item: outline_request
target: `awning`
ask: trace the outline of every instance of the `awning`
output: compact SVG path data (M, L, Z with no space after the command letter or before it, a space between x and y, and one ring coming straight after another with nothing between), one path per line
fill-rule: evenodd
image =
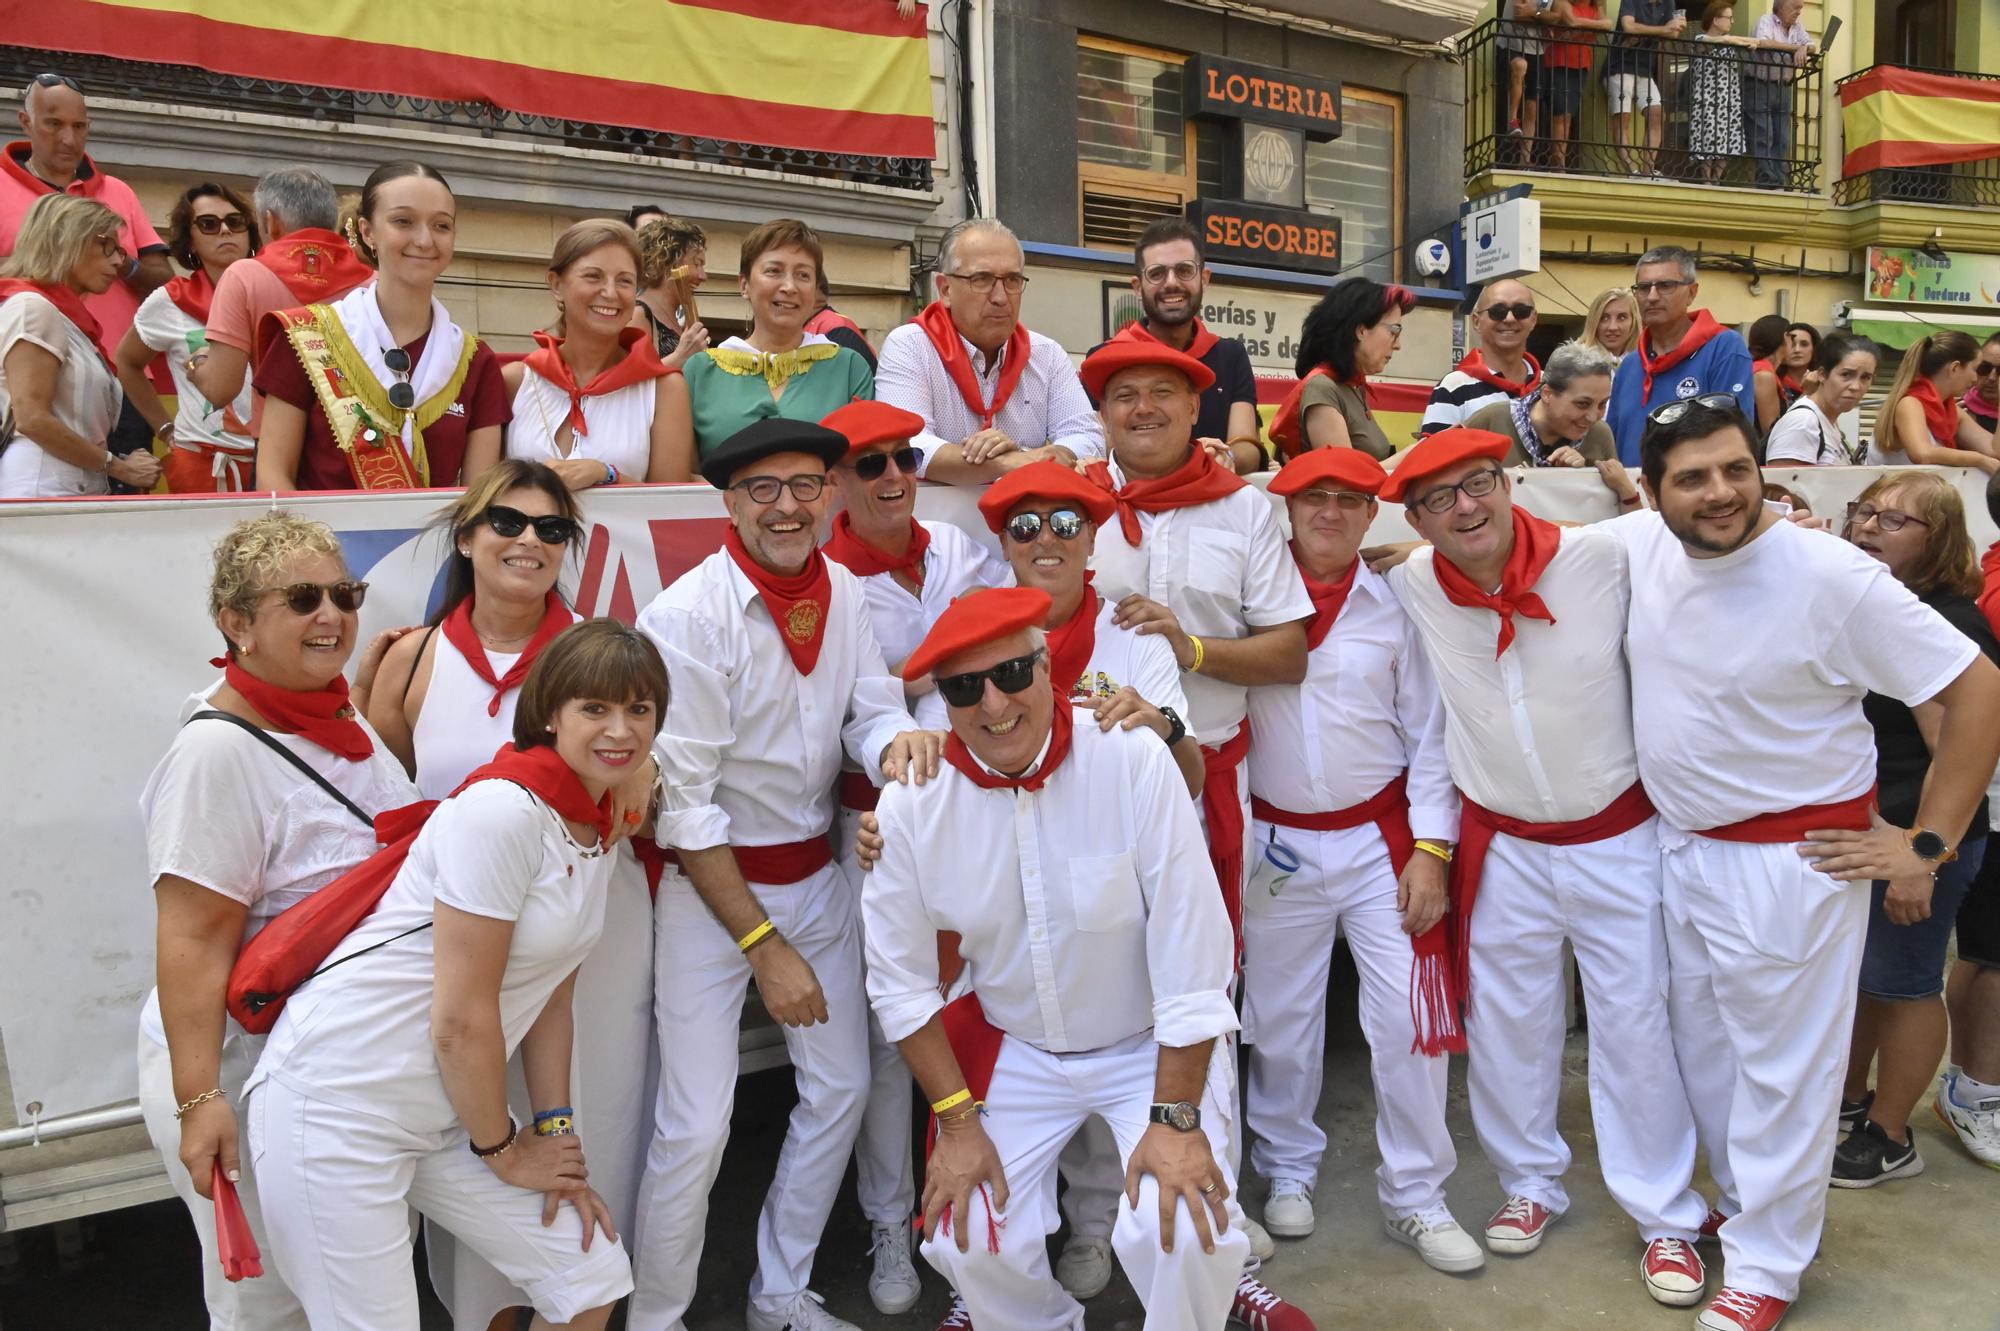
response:
M1964 332L1982 341L2000 330L2000 317L1948 311L1917 311L1855 307L1849 313L1849 326L1852 331L1889 347L1905 349L1932 332L1951 330Z

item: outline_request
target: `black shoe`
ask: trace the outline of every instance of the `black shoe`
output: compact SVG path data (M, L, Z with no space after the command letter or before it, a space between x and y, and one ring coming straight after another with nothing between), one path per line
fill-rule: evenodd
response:
M1891 1179L1913 1177L1924 1172L1924 1163L1915 1148L1913 1135L1904 1143L1894 1142L1873 1120L1864 1117L1852 1132L1837 1145L1830 1182L1833 1187L1850 1189L1867 1188Z
M1851 1133L1865 1117L1874 1102L1875 1093L1872 1089L1865 1092L1859 1100L1841 1100L1839 1108L1839 1128L1843 1135Z

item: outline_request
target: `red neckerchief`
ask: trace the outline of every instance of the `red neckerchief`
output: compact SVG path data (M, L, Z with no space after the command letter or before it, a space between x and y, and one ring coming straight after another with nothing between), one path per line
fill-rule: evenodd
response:
M755 562L732 525L726 533L724 548L763 598L799 675L810 675L815 667L823 640L831 599L831 578L825 557L815 548L800 573L788 576L775 574Z
M1314 607L1315 615L1307 630L1308 651L1317 648L1324 640L1336 621L1354 585L1362 562L1358 557L1339 578L1331 583L1319 582L1305 573L1295 540L1289 547Z
M921 586L924 579L924 561L931 539L930 532L914 519L910 520L911 538L905 554L900 557L893 556L868 543L853 531L849 511L843 510L835 516L830 537L822 548L824 555L845 567L859 577L901 572Z
M1139 513L1157 513L1220 500L1248 484L1233 472L1220 468L1205 448L1191 447L1188 459L1165 477L1129 481L1121 488L1114 483L1108 464L1102 460L1089 462L1084 475L1114 497L1122 534L1129 545L1136 548L1143 539Z
M1507 379L1497 374L1487 366L1481 349L1475 348L1466 355L1457 366L1457 370L1516 398L1523 397L1540 386L1542 371L1540 363L1532 354L1523 353L1529 376L1524 382Z
M42 295L65 317L86 334L108 363L109 354L102 341L102 326L85 305L82 297L66 285L10 278L0 278L0 302L27 291Z
M444 636L462 655L475 674L495 689L487 710L490 716L497 716L506 694L525 680L536 658L544 647L575 621L575 617L554 590L547 592L541 623L504 676L496 676L472 622L474 596L467 595L441 623Z
M1304 434L1303 406L1302 399L1307 385L1314 376L1325 375L1339 383L1343 382L1329 363L1316 366L1297 381L1282 401L1272 421L1269 432L1284 458L1296 457L1309 447ZM1372 420L1372 411L1366 406L1367 382L1365 376L1358 376L1352 385L1362 391L1365 415Z
M1053 712L1048 750L1033 775L1019 777L1007 777L991 772L976 759L954 730L947 739L944 754L949 763L982 789L1013 789L1034 792L1039 790L1065 759L1071 746L1073 730L1073 713L1067 699L1057 696Z
M952 320L947 306L941 301L934 301L917 315L914 322L924 331L966 404L980 419L982 428L991 428L998 413L1007 403L1024 373L1031 355L1030 334L1024 323L1017 322L1002 351L1002 367L992 403L987 405L962 337Z
M375 273L355 255L347 243L335 232L319 228L301 228L266 244L254 258L278 276L301 305L331 301L372 279Z
M587 385L578 386L572 366L559 353L564 340L541 330L532 333L538 349L524 357L527 368L565 392L570 402L567 423L577 437L587 437L588 429L583 407L583 398L607 395L623 388L672 374L661 360L646 329L629 326L619 332L619 343L625 353L620 360L594 377Z
M824 335L834 328L844 328L862 336L862 330L853 320L842 314L829 305L816 312L805 324L802 331Z
M1782 384L1782 379L1774 363L1768 358L1753 359L1753 375L1760 373L1768 373L1779 379Z
M75 177L66 188L60 189L28 170L27 163L32 154L32 146L28 140L9 142L0 156L0 170L36 195L66 193L82 197L95 197L100 194L104 177L87 154L81 159Z
M1957 447L1957 433L1960 416L1960 404L1955 400L1948 403L1942 400L1933 382L1919 375L1906 391L1906 395L1922 405L1926 424L1935 442L1946 447Z
M1650 351L1651 342L1649 330L1642 329L1636 347L1643 369L1642 404L1651 403L1655 376L1688 359L1705 344L1723 331L1706 309L1694 311L1690 329L1674 349L1654 358Z
M1512 509L1513 545L1504 567L1500 591L1491 595L1477 586L1457 567L1439 553L1432 561L1440 588L1451 603L1465 607L1491 610L1499 616L1500 626L1495 655L1496 661L1514 640L1516 629L1513 621L1516 614L1553 624L1557 621L1542 599L1532 590L1557 553L1561 529L1516 505Z
M307 691L283 689L251 674L232 658L222 661L226 682L261 716L283 732L295 734L350 762L357 762L371 755L374 746L349 700L349 682L341 675L322 689Z
M174 277L164 284L168 299L197 323L206 328L216 284L203 267L188 275Z
M1101 599L1092 586L1094 572L1086 571L1082 598L1070 619L1063 624L1046 626L1046 634L1051 676L1059 701L1072 697L1094 653L1096 625Z
M1983 578L1983 587L1977 599L1978 606L1986 616L1989 624L2000 636L2000 540L1983 553L1980 564Z
M1192 321L1193 330L1192 339L1184 353L1198 360L1203 359L1221 340L1201 323L1198 318ZM1143 320L1135 320L1125 326L1112 340L1142 341L1171 345L1145 327Z

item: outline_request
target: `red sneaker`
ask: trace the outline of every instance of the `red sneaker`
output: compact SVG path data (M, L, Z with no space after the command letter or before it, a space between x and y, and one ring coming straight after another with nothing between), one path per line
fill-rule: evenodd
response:
M935 1331L973 1331L973 1323L963 1299L954 1291L952 1297L952 1301L942 1321L938 1325Z
M1642 1273L1648 1292L1655 1301L1668 1306L1679 1307L1691 1306L1700 1301L1706 1282L1705 1266L1692 1245L1673 1238L1661 1238L1649 1242L1642 1259Z
M1699 1230L1698 1242L1713 1242L1718 1240L1720 1230L1729 1217L1716 1208L1710 1208Z
M1767 1295L1725 1287L1697 1319L1697 1326L1705 1331L1770 1331L1781 1323L1789 1307L1789 1301Z
M1560 1215L1539 1204L1519 1195L1511 1195L1489 1221L1485 1231L1488 1248L1496 1252L1519 1255L1530 1253L1540 1246L1546 1230Z
M1316 1331L1315 1324L1304 1311L1286 1302L1250 1273L1246 1271L1240 1278L1229 1316L1231 1322L1240 1324L1249 1331Z

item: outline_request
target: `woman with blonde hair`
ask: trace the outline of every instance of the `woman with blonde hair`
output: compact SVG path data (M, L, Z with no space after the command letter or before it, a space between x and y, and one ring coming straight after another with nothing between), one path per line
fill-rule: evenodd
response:
M1944 330L1927 335L1905 351L1898 374L1877 415L1875 432L1867 453L1868 465L1887 466L1906 464L1979 467L1990 475L2000 469L2000 453L1996 453L1994 435L1977 424L1961 409L1960 398L1973 385L1980 343L1962 331Z
M1640 327L1636 299L1628 288L1616 287L1601 292L1588 307L1581 339L1586 345L1599 347L1620 358L1636 347Z
M574 491L602 484L692 480L692 424L686 379L661 360L644 328L633 325L642 263L639 239L623 222L590 218L572 225L556 241L547 280L558 310L553 332L536 332L537 351L502 370L513 413L505 438L506 456L545 462Z
M109 451L105 444L119 416L123 397L97 322L83 298L105 292L117 282L131 261L118 240L125 221L103 203L59 192L38 198L26 213L11 256L0 267L0 498L97 495L106 493L112 480L145 491L159 479L160 463L143 449L122 456Z
M634 313L634 323L648 330L657 353L674 369L683 369L688 359L707 349L710 334L700 322L694 293L706 280L706 237L701 227L684 219L662 216L639 227L641 290Z

